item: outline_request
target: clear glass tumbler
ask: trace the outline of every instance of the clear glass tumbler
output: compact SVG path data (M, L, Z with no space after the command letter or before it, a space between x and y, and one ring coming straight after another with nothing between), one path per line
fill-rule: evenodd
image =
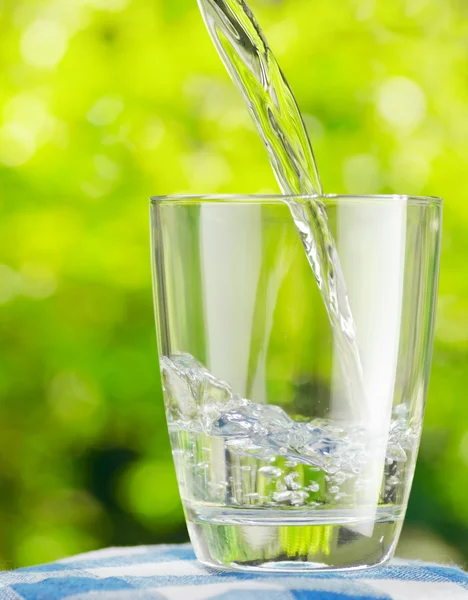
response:
M441 228L441 200L401 196L331 196L319 197L251 196L161 197L151 200L152 248L157 329L165 405L177 476L191 539L199 561L212 567L267 571L354 569L382 564L393 555L406 510L420 438L432 351ZM333 269L319 271L324 257L310 241L308 226L297 222L300 214L308 215L312 224L317 207L327 216L328 229L318 233ZM338 312L343 305L350 310L347 320Z

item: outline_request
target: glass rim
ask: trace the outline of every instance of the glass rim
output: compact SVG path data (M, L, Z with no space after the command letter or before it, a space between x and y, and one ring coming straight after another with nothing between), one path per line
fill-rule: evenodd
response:
M300 202L308 200L319 200L327 204L341 203L341 201L348 202L379 203L389 202L407 205L413 205L440 206L444 203L440 197L434 196L420 196L393 194L337 194L307 195L281 194L273 193L271 194L263 193L257 194L211 194L203 195L191 194L169 195L157 195L150 198L151 205L168 204L175 204L186 205L190 203L198 204L213 203L217 203L221 204L226 203L278 203L293 200Z

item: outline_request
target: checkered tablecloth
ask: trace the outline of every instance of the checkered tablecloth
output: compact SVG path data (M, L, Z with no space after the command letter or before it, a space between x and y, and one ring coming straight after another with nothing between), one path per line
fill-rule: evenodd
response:
M212 573L195 560L195 556L190 545L164 546L111 549L88 553L49 564L0 573L0 600L200 600L209 598L227 600L376 600L468 600L468 575L458 568L423 563L396 561L387 566L363 572L343 574L257 574L225 572Z

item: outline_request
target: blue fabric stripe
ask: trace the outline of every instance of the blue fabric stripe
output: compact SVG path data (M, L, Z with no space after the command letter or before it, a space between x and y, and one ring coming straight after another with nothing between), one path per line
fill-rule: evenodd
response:
M81 577L69 577L61 578L47 579L41 582L31 584L25 583L12 585L11 589L18 593L25 600L61 600L75 594L99 591L114 591L128 589L133 589L133 587L125 581L117 578L110 578L101 580Z

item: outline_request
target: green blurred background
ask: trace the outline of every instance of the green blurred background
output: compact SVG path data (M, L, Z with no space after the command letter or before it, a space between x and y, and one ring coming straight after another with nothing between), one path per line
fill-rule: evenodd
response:
M161 397L152 309L148 230L148 196L152 194L277 191L267 160L241 100L224 71L201 21L195 0L0 0L0 566L12 568L106 546L184 541L187 537L173 471ZM305 114L327 192L434 194L445 198L443 257L435 352L427 416L408 517L398 554L468 565L468 410L465 375L468 363L468 205L465 182L468 165L468 4L463 0L340 0L251 0Z

